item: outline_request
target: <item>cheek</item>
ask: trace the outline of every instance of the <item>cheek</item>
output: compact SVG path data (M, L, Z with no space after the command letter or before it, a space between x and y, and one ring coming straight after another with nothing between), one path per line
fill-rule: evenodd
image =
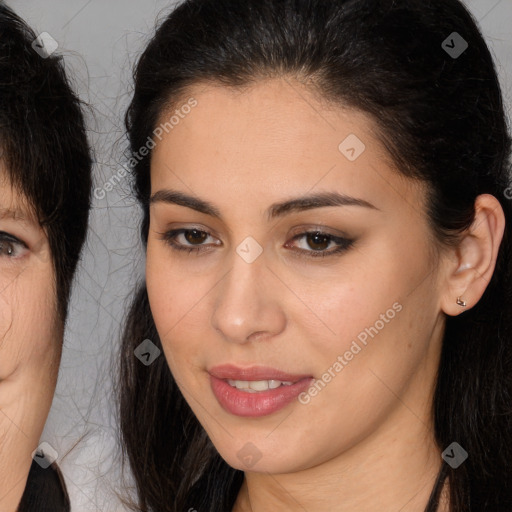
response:
M437 316L435 298L432 294L430 282L426 281L411 295L407 295L411 290L408 281L396 280L393 288L390 282L384 292L374 288L374 294L361 295L352 303L345 298L343 304L345 309L330 317L338 336L323 337L310 353L311 360L318 361L316 377L319 381L315 387L311 387L301 398L304 404L314 404L312 410L327 423L331 414L342 416L348 412L355 418L375 418L395 401L395 396L402 394L416 375L423 375L427 384L433 369L433 361L431 352L433 331ZM329 403L337 403L339 413L329 412Z
M287 276L283 279L301 300L294 300L293 296L285 306L287 311L298 324L312 332L316 328L317 336L311 332L309 337L312 342L316 339L336 350L347 350L353 340L359 336L364 342L365 330L377 323L382 330L382 322L394 316L393 304L403 298L407 279L404 275L406 271L403 266L401 276L394 260L385 258L385 248L379 251L381 258L378 264L372 264L376 259L374 254L367 251L360 251L352 255L333 271L313 273L317 279L307 279L302 275L296 274ZM389 314L383 320L380 316L389 310Z
M157 331L159 335L166 358L170 367L174 370L173 360L176 356L182 359L191 351L193 345L190 341L197 338L193 333L202 327L207 318L198 318L204 306L201 302L207 292L208 277L194 278L183 271L183 267L172 262L168 255L154 247L154 243L149 239L148 244L146 262L146 285L150 307Z
M368 250L357 251L357 263L347 258L347 267L351 271L341 271L315 285L310 285L301 292L307 299L309 313L301 319L297 311L294 316L305 334L303 339L308 340L311 358L316 364L317 378L324 376L326 381L336 380L342 387L349 381L353 383L360 382L361 389L365 388L369 392L378 379L369 371L382 372L391 383L399 378L401 371L403 378L417 366L426 353L436 316L436 296L432 281L424 277L429 274L430 265L424 254L414 258L406 251L400 251L398 239L396 244L381 243Z
M3 344L3 341L6 335L12 324L12 307L8 299L7 294L5 292L0 294L0 348Z
M0 379L5 379L19 367L33 367L40 368L42 363L58 355L56 349L60 347L56 325L56 306L51 269L25 269L18 278L10 283L0 295Z

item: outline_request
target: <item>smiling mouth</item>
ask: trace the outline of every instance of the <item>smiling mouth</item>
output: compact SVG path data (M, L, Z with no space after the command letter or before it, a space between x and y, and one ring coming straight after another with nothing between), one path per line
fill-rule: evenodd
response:
M294 402L299 394L305 391L314 379L311 374L293 374L268 366L256 366L246 367L229 363L215 366L207 370L210 377L210 383L211 389L217 401L222 408L229 413L241 417L261 417L275 413Z
M229 413L241 417L260 417L272 414L291 404L297 397L309 387L313 378L287 375L281 374L279 379L276 374L270 379L268 375L258 376L260 380L245 380L249 377L243 374L244 380L240 379L227 378L225 374L221 377L216 377L213 371L210 375L210 383L211 389L220 406ZM294 380L281 380L285 378L291 378ZM261 373L261 368L256 371Z
M269 390L276 389L282 386L289 386L293 384L293 382L289 381L273 380L275 379L267 380L252 381L242 380L237 380L227 379L228 384L236 389L250 393L256 393Z

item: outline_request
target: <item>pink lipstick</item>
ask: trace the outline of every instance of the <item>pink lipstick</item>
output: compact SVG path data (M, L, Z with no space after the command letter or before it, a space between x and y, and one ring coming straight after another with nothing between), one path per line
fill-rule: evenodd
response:
M219 403L226 411L238 416L253 417L258 417L271 414L283 408L294 400L297 396L308 388L314 378L310 375L294 375L269 367L258 366L247 368L243 368L228 364L213 367L209 370L211 387Z

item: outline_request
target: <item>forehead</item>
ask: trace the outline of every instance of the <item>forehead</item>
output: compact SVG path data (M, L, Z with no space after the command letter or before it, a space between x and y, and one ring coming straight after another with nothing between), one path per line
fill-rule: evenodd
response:
M167 111L160 116L159 126L164 126L172 115L177 121L180 108L192 98L198 103L193 109L183 109L179 121L170 129L164 131L153 152L151 162L151 192L167 186L193 192L204 197L221 190L229 201L246 193L248 199L255 203L264 194L267 200L274 191L276 196L282 196L284 188L291 195L301 195L313 189L329 189L338 188L340 192L361 197L382 196L379 208L386 209L385 201L403 200L410 196L412 204L418 205L417 199L410 195L415 183L400 174L379 139L376 124L369 116L357 110L321 100L302 84L288 80L272 79L241 89L202 84L192 87ZM352 153L343 153L355 149L356 159Z
M27 197L16 187L12 183L5 168L5 164L0 157L0 219L7 219L19 221L26 223L39 225L34 209L30 204Z
M356 110L338 106L329 108L301 84L279 79L273 79L259 82L241 90L223 86L197 85L189 89L171 109L162 113L159 120L159 127L167 127L153 152L153 157L158 163L170 159L178 166L189 164L195 168L202 167L204 171L214 166L218 172L221 167L230 173L231 180L236 178L232 172L236 168L236 175L267 172L278 175L292 167L298 172L309 167L308 174L314 174L313 168L322 166L322 159L332 164L344 164L339 146L347 137L356 135L363 145L382 160L389 158L374 133L374 124L369 117ZM190 98L194 98L198 104L179 119L176 115L187 103Z
M383 157L389 158L377 136L377 126L370 116L362 112L339 103L330 102L314 93L302 83L287 78L260 80L260 81L243 88L228 87L221 85L199 83L190 87L173 102L173 107L161 112L158 124L162 127L169 127L164 131L175 139L194 138L201 137L204 145L213 139L222 139L227 143L234 138L239 139L239 145L243 144L244 149L282 146L287 141L310 139L312 135L317 139L324 139L327 145L350 133L344 133L351 129L359 134L366 143L382 153ZM191 99L195 99L197 105L192 110L186 106ZM242 138L247 133L258 137L248 141ZM301 146L295 148L295 153L301 154ZM175 114L183 110L179 120Z

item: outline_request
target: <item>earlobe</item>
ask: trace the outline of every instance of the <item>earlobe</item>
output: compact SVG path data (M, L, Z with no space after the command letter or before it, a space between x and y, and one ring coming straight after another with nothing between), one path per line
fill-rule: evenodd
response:
M475 219L464 235L459 245L454 249L455 257L450 260L446 282L445 291L441 299L441 306L443 311L450 316L455 316L473 307L480 299L484 293L493 275L499 249L503 236L505 225L505 216L500 203L495 197L489 194L482 194L475 199Z

